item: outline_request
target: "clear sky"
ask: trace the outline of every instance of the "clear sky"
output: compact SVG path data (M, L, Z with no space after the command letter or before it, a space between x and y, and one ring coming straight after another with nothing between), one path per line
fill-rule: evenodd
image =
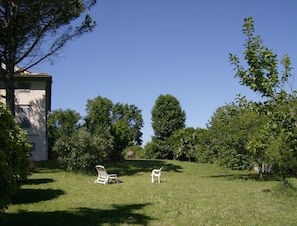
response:
M30 71L50 73L53 77L52 92L52 110L59 109L71 109L85 116L85 107L88 99L93 99L98 96L109 98L114 103L132 104L141 109L144 122L144 126L142 130L144 144L149 141L154 133L151 124L151 111L159 94L170 94L177 98L186 114L186 127L204 128L217 108L235 100L237 94L241 93L254 100L259 97L247 88L241 86L238 79L234 77L233 67L229 62L229 53L236 54L241 57L244 50L245 37L242 33L242 26L246 17L253 16L255 23L256 33L262 37L266 46L274 50L280 58L287 53L291 56L293 68L297 63L297 0L251 0L247 1L239 0L97 0L97 4L92 9L90 13L92 17L97 23L97 27L93 32L71 42L62 50L58 58L54 58L54 65L46 62L35 67Z

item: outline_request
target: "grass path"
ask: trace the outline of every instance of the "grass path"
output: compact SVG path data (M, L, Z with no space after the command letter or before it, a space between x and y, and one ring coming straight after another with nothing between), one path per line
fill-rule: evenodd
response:
M78 174L61 170L52 162L39 163L35 171L30 177L28 182L22 186L13 203L6 212L7 221L8 225L89 225L182 225L275 225L297 225L297 195L285 196L276 194L275 189L280 182L273 180L260 181L255 179L251 172L243 171L231 171L215 165L173 161L143 160L131 160L106 166L109 173L117 173L119 177L124 183L104 185L94 184L96 177L96 169L92 175ZM163 166L161 183L151 184L150 171L154 168L159 168ZM291 179L292 184L297 188L297 179Z

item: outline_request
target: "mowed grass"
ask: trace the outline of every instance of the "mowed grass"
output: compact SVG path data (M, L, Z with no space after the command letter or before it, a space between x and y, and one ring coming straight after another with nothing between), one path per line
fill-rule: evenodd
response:
M245 171L232 171L213 164L202 164L186 162L155 160L129 160L117 164L105 165L109 173L116 173L123 182L118 184L113 183L108 185L94 184L97 174L95 167L93 175L78 174L61 170L55 162L42 162L37 164L35 171L29 178L26 184L22 185L21 189L5 214L7 225L112 225L240 225L297 225L297 197L295 192L286 195L278 193L276 188L281 183L273 179L257 180L253 172ZM161 183L152 184L150 174L152 168L159 168L163 166ZM290 182L297 188L297 180L292 178Z

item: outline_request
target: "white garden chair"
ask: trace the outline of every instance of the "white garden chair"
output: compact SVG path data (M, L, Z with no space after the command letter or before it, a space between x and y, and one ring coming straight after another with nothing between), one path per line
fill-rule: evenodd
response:
M154 180L156 176L158 179L158 183L160 183L161 179L161 172L163 167L159 168L161 169L153 169L152 172L151 176L152 178L152 183L154 183Z
M98 176L94 183L103 184L105 185L109 183L109 181L116 181L114 182L119 183L120 180L118 179L117 174L108 174L104 166L100 165L96 165L96 169L98 173Z

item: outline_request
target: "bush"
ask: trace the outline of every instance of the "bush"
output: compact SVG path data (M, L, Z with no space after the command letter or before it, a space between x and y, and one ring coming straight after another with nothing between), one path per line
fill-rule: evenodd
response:
M113 140L112 136L108 133L97 135L93 135L84 128L80 128L77 132L73 133L70 137L64 136L58 139L53 149L58 155L58 159L63 167L69 170L80 171L86 171L94 168L95 165L108 161L113 151Z
M146 154L143 148L139 145L134 145L136 146L131 146L126 148L122 151L122 155L127 159L129 159L129 156L127 155L129 151L133 151L134 153L134 157L132 157L137 159L142 158L146 158Z
M2 212L8 207L11 198L15 193L19 187L18 181L27 178L29 171L29 155L30 145L26 141L26 133L20 127L16 125L13 117L10 113L5 107L4 104L0 103L0 156L0 212Z
M155 138L157 137L152 137L152 141L147 143L144 147L146 159L173 159L173 153L172 148L168 142L160 139Z

